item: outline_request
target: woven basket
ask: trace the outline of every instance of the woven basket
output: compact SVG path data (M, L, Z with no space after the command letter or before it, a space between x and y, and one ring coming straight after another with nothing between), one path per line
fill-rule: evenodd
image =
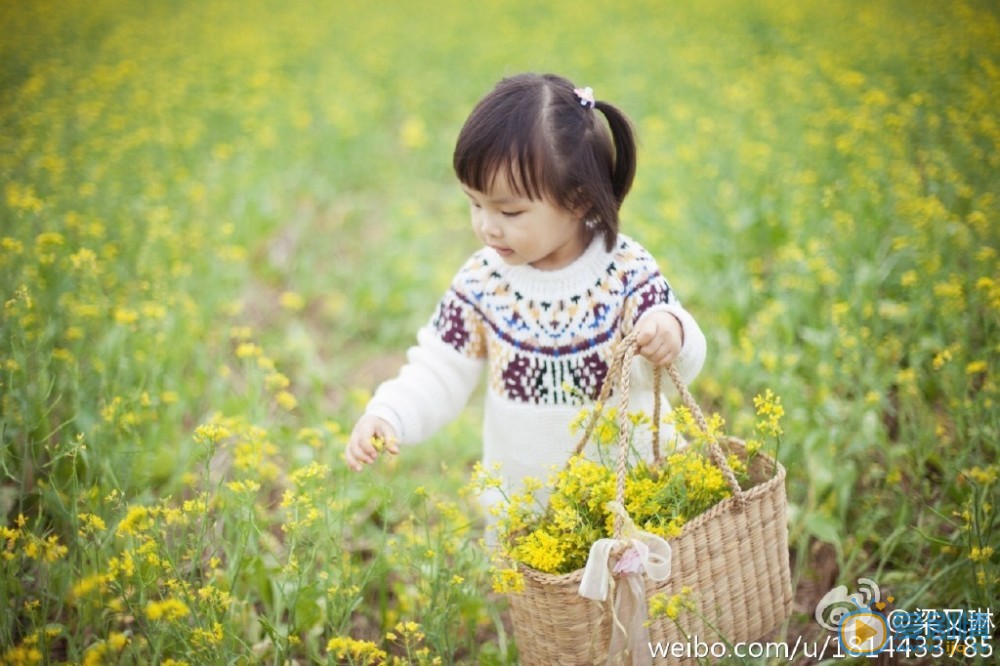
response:
M790 615L792 599L787 543L785 469L762 452L753 458L749 470L754 486L742 491L725 457L732 452L747 460L744 441L727 437L712 446L712 458L722 470L734 494L687 523L679 536L669 540L672 552L672 574L662 583L645 578L646 599L657 593L678 594L687 585L696 610L682 610L675 620L662 616L649 620L650 642L694 642L695 635L704 643L749 641L759 639L782 623ZM611 600L601 603L581 597L578 592L584 569L561 575L547 574L519 564L525 585L524 592L509 595L514 632L522 665L606 664L612 627ZM606 379L601 404L605 404L610 384L616 379L621 383L620 430L617 501L623 503L627 439L628 371L635 352L634 336L627 336L620 345ZM665 368L700 427L707 432L704 417L674 368ZM654 459L661 462L657 434L654 438ZM655 393L659 396L660 371L656 372ZM621 538L621 521L616 522L615 538ZM581 450L590 436L588 432L577 449ZM660 423L657 403L653 423Z

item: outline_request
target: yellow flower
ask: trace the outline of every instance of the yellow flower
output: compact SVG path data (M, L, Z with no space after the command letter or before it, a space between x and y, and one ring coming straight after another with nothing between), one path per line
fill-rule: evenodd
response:
M143 506L131 506L125 518L119 524L117 530L117 535L136 535L150 529L152 525L152 521L149 509Z
M23 244L20 240L10 237L3 237L0 241L0 248L12 254L19 254L23 253Z
M983 373L987 370L987 365L986 361L979 360L971 362L966 366L965 370L966 374L971 375Z
M975 562L985 562L991 558L994 553L994 548L990 546L981 547L973 546L970 550L969 559Z
M557 573L564 559L562 544L556 537L543 530L538 530L520 539L518 544L512 551L513 556L519 561L540 571L551 573Z
M271 372L264 379L265 388L272 391L285 389L290 385L290 381L287 376L279 372Z
M947 348L936 354L932 361L932 367L936 370L941 369L946 363L952 359L952 354L951 350Z
M234 492L239 493L252 493L256 492L261 488L260 484L252 480L246 480L244 481L232 481L227 483L227 487Z
M64 556L68 553L68 547L59 543L58 535L52 535L44 540L29 532L27 535L27 540L22 550L27 558L35 560L43 560L47 562L54 562Z
M219 622L215 622L210 630L199 628L195 628L192 632L191 638L193 643L201 647L212 647L220 644L224 638L225 634L223 625Z
M662 593L655 595L649 599L649 615L652 619L658 616L665 616L675 621L679 616L681 611L685 609L693 609L694 605L690 598L692 591L691 587L683 586L679 594L669 595Z
M986 467L975 466L971 468L962 471L962 475L981 485L990 485L996 481L1000 472L1000 466L996 465L991 465Z
M780 421L784 414L784 409L781 403L781 398L773 394L774 393L768 388L763 395L758 394L753 400L756 411L759 418L755 428L761 432L775 437L779 436L784 432L780 426Z
M520 593L524 591L525 585L523 577L521 573L515 569L511 568L495 568L491 570L492 588L496 593Z
M300 311L305 305L305 299L300 294L293 292L283 292L280 297L279 300L281 307L293 311Z
M135 563L131 551L125 550L121 557L111 557L108 561L108 567L109 577L116 578L121 573L128 577L134 576L135 570Z
M108 577L102 574L95 574L82 579L75 584L71 589L70 596L73 600L85 596L95 590L102 590L107 583Z
M227 428L221 425L211 423L203 425L197 427L194 434L194 438L197 443L206 445L215 444L230 437L232 434Z
M235 353L236 357L242 359L261 356L263 353L263 349L254 343L248 342L243 342L237 346Z
M287 411L293 411L297 406L297 400L294 395L287 391L283 390L276 393L275 400L279 406Z
M336 637L329 640L325 650L339 660L348 659L353 663L358 662L362 664L374 664L384 661L388 655L383 651L372 641L363 641L345 637Z
M118 632L111 632L107 640L107 643L110 648L116 651L120 651L128 644L129 640L128 636L126 634Z
M483 492L488 489L493 488L500 488L502 484L502 480L499 475L500 469L500 463L495 463L490 470L487 470L480 461L475 461L470 481L467 485L467 489L474 492Z
M168 598L162 601L151 601L146 605L145 613L148 619L155 621L162 619L168 622L178 620L190 614L190 609L181 601L175 598Z
M115 321L120 324L127 326L136 323L139 319L139 314L135 311L128 308L117 308L114 312Z

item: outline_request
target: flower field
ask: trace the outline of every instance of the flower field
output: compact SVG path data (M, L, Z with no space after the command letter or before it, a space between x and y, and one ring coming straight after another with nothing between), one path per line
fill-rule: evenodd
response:
M817 635L812 608L828 589L871 577L903 608L989 608L1000 596L1000 113L1000 15L994 3L879 0L867 3L710 0L698 3L460 2L269 0L153 2L0 2L0 293L0 664L518 663L503 596L492 593L489 559L475 546L483 526L465 489L479 454L479 400L434 439L354 475L340 459L346 436L376 383L392 375L456 269L475 247L464 198L451 173L452 144L472 105L503 75L529 70L561 73L624 109L637 125L641 148L636 186L623 208L622 229L649 248L709 339L709 361L691 389L705 407L724 416L731 435L751 437L759 414L753 398L772 390L783 406L781 460L788 471L789 525L797 608L783 636Z

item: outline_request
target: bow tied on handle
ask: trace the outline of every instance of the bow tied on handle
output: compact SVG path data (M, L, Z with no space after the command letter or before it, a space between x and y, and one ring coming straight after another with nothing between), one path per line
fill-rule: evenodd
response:
M634 331L623 339L617 349L606 377L600 401L603 405L609 394L611 385L616 381L620 383L619 435L620 439L616 464L616 501L607 502L606 507L615 517L613 538L599 539L592 545L578 591L583 597L602 602L606 601L610 592L615 592L611 605L612 617L612 633L608 648L608 665L612 664L619 655L630 654L634 665L650 664L648 618L644 575L657 582L668 579L671 569L671 548L663 537L637 529L624 507L627 445L629 427L627 405L630 387L630 369L637 347ZM660 367L654 373L654 457L659 461L658 425L660 408ZM596 421L596 413L578 447L578 453L582 450ZM620 576L617 585L612 574ZM612 555L618 559L611 565Z
M600 538L592 545L579 587L579 595L597 601L605 602L612 589L615 595L612 605L613 626L608 655L608 664L612 663L612 657L626 651L632 654L633 664L649 663L649 631L646 623L648 616L645 587L642 574L657 582L668 579L671 569L671 547L662 537L637 529L620 502L612 501L605 506L623 522L621 539ZM612 569L610 561L613 553L620 554ZM612 572L621 576L617 586L611 576Z

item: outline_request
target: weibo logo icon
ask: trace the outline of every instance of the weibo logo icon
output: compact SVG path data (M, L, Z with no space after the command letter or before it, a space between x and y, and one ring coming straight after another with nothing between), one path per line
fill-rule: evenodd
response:
M829 631L834 632L840 631L844 617L852 613L871 608L873 604L881 603L881 595L879 587L876 582L868 578L859 578L857 582L861 589L848 595L848 588L842 585L832 589L818 602L813 616L819 624Z

